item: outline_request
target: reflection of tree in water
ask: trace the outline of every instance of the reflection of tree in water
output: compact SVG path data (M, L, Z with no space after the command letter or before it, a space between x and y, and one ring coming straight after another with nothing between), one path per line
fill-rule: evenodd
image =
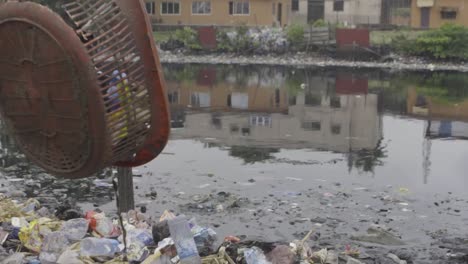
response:
M387 158L386 145L382 145L382 140L380 140L377 145L374 149L363 149L356 151L348 153L348 168L350 172L354 166L356 168L360 171L374 173L375 166L380 166L384 165L383 159Z
M230 150L230 156L231 156L243 159L246 164L251 164L271 159L273 158L272 153L278 153L280 149L276 148L261 148L242 146L233 146Z
M461 73L455 73L437 72L435 73L429 73L419 74L413 73L397 77L392 81L395 86L402 86L406 88L411 87L416 87L417 92L422 95L430 97L433 100L438 103L447 104L451 104L464 101L468 96L468 75Z

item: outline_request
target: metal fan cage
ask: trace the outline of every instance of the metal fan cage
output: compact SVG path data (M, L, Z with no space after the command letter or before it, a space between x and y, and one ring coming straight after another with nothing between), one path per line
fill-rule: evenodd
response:
M69 178L86 177L106 166L113 164L121 166L138 166L150 161L160 153L166 144L169 132L169 124L164 82L155 46L152 39L152 31L141 0L74 0L62 5L62 18L45 7L36 4L15 2L3 4L0 8L0 53L6 56L0 59L0 110L20 146L29 158L53 174Z

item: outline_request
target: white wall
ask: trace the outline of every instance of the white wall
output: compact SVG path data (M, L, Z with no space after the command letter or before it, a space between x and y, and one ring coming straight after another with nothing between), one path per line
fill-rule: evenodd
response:
M307 24L308 6L308 1L306 0L299 0L299 11L291 11L290 22L292 24Z

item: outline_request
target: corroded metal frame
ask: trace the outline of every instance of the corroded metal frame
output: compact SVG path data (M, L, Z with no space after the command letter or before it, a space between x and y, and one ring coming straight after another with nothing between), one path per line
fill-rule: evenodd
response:
M163 74L153 37L150 23L142 0L74 0L64 5L63 10L66 15L61 17L45 7L27 2L11 2L3 4L0 9L0 32L3 25L10 23L20 29L25 26L35 28L40 32L42 41L54 41L62 51L66 67L73 77L72 86L63 89L73 90L73 98L49 98L51 94L60 94L60 90L44 86L38 89L36 83L53 81L58 69L51 70L52 75L47 74L42 80L28 80L29 86L23 99L33 104L35 109L45 109L37 133L41 137L47 142L47 136L54 135L66 126L65 122L51 121L49 109L54 108L54 102L58 100L71 100L75 107L63 108L63 112L79 112L83 120L76 120L76 124L85 123L80 127L87 149L72 149L78 147L63 141L56 141L57 148L51 148L52 143L44 145L44 154L51 156L46 159L39 152L29 151L40 145L35 141L30 141L17 129L25 124L9 114L8 109L12 104L8 96L17 90L10 82L4 82L0 71L0 112L6 119L21 148L30 159L53 174L67 178L80 178L89 176L100 169L111 164L128 167L139 166L149 162L161 153L167 142L170 130L169 115ZM4 62L0 57L0 69L7 67L16 67L18 72L15 76L25 76L35 63L32 54L30 59L20 60L7 58ZM63 153L78 153L81 160L75 164L60 164L60 152L56 149L64 149ZM0 45L7 40L2 36ZM15 51L15 46L7 46ZM18 113L22 108L14 108Z

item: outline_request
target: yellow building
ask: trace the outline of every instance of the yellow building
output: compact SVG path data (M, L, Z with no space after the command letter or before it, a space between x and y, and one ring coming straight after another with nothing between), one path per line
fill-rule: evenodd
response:
M241 24L245 24L249 26L283 26L287 25L289 20L291 7L290 0L193 0L146 0L146 8L153 22L165 25L204 25L233 26Z
M411 26L414 28L438 28L444 24L449 23L453 23L468 26L468 0L413 0L411 10Z

